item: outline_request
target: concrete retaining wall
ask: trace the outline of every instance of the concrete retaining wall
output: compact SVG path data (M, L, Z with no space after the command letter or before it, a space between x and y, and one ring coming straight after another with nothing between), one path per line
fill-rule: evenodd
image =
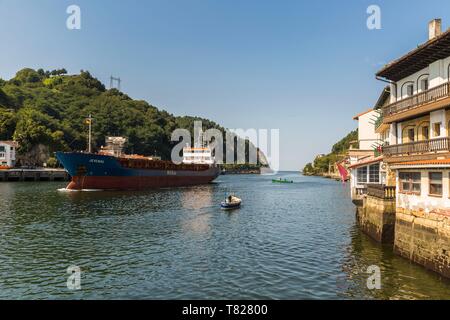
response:
M357 219L358 223L364 232L375 240L381 243L394 243L395 219L396 209L395 200L385 200L370 196L367 196L363 201L363 206L357 208Z
M60 169L9 169L7 170L0 170L0 182L3 181L68 181L69 177L68 173L64 170Z

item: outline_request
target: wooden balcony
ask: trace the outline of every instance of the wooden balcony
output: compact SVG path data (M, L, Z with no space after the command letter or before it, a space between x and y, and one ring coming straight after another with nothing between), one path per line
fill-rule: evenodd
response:
M388 157L393 156L405 155L420 154L433 153L445 151L450 151L450 137L442 137L444 138L439 138L421 141L392 145L387 146L383 146L382 151L383 155Z
M367 195L370 196L385 200L394 200L396 197L396 187L394 186L387 186L379 184L370 184L368 185L367 186Z
M398 101L383 107L383 123L389 123L398 121L430 112L444 107L450 105L450 81L409 97Z

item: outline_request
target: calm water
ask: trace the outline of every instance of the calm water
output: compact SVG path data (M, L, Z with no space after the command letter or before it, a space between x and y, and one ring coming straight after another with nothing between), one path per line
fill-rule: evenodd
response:
M295 185L271 184L272 176L220 176L216 184L203 186L142 192L91 192L77 193L56 191L66 183L0 183L0 298L65 299L69 298L118 299L239 299L391 299L450 298L450 282L401 258L394 256L388 247L379 246L361 233L355 224L355 209L349 198L348 187L338 182L290 173L279 175L295 180ZM232 212L224 212L217 206L228 191L233 191L243 199L243 208ZM378 265L382 271L382 290L367 290L365 269L371 265ZM66 268L72 264L82 267L81 291L68 291Z

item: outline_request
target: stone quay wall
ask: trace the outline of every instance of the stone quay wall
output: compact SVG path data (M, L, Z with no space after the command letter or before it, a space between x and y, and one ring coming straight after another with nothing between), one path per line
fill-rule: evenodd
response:
M421 209L414 209L397 208L396 216L394 250L395 253L438 273L446 277L450 278L450 214L447 212L427 212Z
M396 209L395 200L388 200L370 196L366 196L363 201L363 206L357 207L357 220L363 232L365 233L378 242L392 244L394 243L395 219Z

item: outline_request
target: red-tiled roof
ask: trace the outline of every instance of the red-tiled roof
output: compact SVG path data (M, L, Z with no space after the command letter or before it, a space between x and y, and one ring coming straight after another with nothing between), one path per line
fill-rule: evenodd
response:
M357 115L353 117L353 120L358 120L360 116L364 115L374 110L372 109L370 109Z
M415 166L434 165L432 166L441 165L450 165L450 159L435 159L431 160L422 160L412 161L397 163L392 163L391 166Z
M15 141L0 141L0 144L3 144L1 143L6 144L14 147L18 147L18 143Z
M348 167L349 169L371 164L373 163L380 162L383 160L383 156L373 157L372 155L369 159L365 159L362 161L356 163L349 166Z

